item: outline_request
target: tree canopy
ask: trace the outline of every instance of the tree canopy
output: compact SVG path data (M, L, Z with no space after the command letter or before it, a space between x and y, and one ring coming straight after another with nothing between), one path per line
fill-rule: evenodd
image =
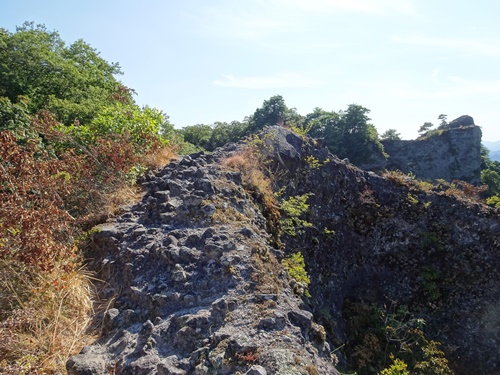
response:
M383 147L379 139L378 134L374 126L369 123L370 119L368 116L370 110L362 106L355 104L350 104L346 111L342 110L338 112L326 111L316 107L311 114L306 115L304 124L303 126L307 133L314 137L323 139L326 145L332 153L342 158L349 158L350 161L357 165L365 163L375 154L384 155L383 151Z
M381 134L380 138L384 140L401 140L401 134L396 131L398 130L394 129L389 129L382 134Z
M80 39L68 46L56 31L50 31L43 25L26 22L12 33L0 28L0 96L6 97L13 103L18 102L21 95L26 98L29 111L33 114L44 108L56 114L58 120L67 125L77 121L85 124L90 122L103 107L117 101L127 103L132 103L132 92L114 77L121 74L120 65L106 62L94 48Z
M264 101L262 106L256 109L254 113L248 119L247 133L253 133L267 126L279 125L289 127L298 127L302 125L303 117L299 114L298 114L295 108L289 108L285 103L284 98L280 95L276 95Z

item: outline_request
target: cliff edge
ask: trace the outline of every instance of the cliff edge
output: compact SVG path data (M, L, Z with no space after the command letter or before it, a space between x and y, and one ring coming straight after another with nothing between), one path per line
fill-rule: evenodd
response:
M447 129L434 131L415 140L386 140L382 141L385 151L389 156L385 168L389 170L399 170L406 174L412 172L419 179L430 180L443 179L447 181L461 180L480 185L481 145L482 133L480 127L475 125L471 116L462 116L449 123Z

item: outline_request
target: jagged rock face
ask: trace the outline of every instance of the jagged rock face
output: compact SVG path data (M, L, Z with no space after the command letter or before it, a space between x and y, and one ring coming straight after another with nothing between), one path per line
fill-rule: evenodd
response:
M283 253L269 246L269 237L265 231L265 220L241 184L241 174L222 169L221 161L236 150L234 145L207 155L200 153L172 163L155 175L150 176L144 184L147 192L141 202L113 222L105 224L94 234L91 267L99 271L97 277L105 282L102 295L113 302L102 318L102 337L67 362L68 374L233 374L238 371L249 375L318 373L337 374L323 328L313 321L313 315L292 291L291 282L278 260Z
M500 256L500 212L478 203L470 202L442 192L429 192L403 184L399 184L370 172L365 172L328 154L324 149L315 149L311 143L303 142L297 152L302 162L292 174L282 169L280 183L286 197L312 193L308 202L310 206L307 219L314 226L302 229L302 234L284 239L286 252L300 250L304 255L311 280L310 289L315 316L326 327L332 347L340 347L351 339L346 333L345 324L349 317L345 307L348 302L357 301L380 306L394 302L405 305L416 315L427 320L426 331L431 338L441 341L453 367L460 374L491 374L500 372L499 338L500 310L499 266ZM453 135L461 137L471 133L467 131ZM430 272L435 276L430 282L427 276ZM280 159L275 165L286 165ZM478 132L474 127L468 131Z
M99 271L96 277L105 281L102 297L113 301L102 318L102 334L98 341L70 359L67 365L69 374L265 374L337 374L330 353L333 347L342 364L349 362L343 347L350 339L344 323L350 318L344 306L351 300L380 305L390 300L407 305L412 312L427 321L427 333L443 343L452 365L458 374L493 374L499 372L499 297L500 219L498 211L477 203L468 203L448 194L409 190L408 186L362 171L330 154L326 148L317 148L312 140L302 138L283 128L271 127L263 137L269 170L275 171L275 182L285 198L310 193L307 219L313 226L299 229L296 237L283 237L285 253L302 251L311 280L309 306L293 292L293 284L279 262L284 253L270 246L270 235L265 231L266 223L255 201L243 188L241 175L223 168L222 160L236 153L241 145L229 145L209 155L199 153L172 163L145 181L146 193L142 201L113 222L105 224L94 235L91 267ZM429 294L425 276L428 269L435 272L433 295Z
M385 168L391 170L399 170L405 173L411 172L420 179L429 180L443 179L447 181L461 180L476 184L480 184L481 144L481 129L473 124L468 126L462 125L470 123L469 116L463 116L450 123L450 129L444 131L440 134L417 140L386 140L382 142L385 150L389 155Z

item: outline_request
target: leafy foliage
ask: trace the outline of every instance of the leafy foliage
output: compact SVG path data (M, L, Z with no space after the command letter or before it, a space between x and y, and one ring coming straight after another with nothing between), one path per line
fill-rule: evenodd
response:
M328 112L316 107L313 112L305 117L304 128L310 136L317 138L321 138L332 153L342 158L347 158L353 163L358 165L368 161L376 154L386 157L374 126L367 122L370 120L368 116L369 110L359 105L351 104L346 111L332 112Z
M287 235L295 236L304 230L301 228L311 227L312 223L300 218L304 214L308 211L310 205L306 202L313 193L306 193L306 194L290 197L287 199L282 199L279 205L279 208L282 213L282 217L281 221L283 233Z
M383 133L380 137L385 140L385 139L390 140L401 140L401 136L400 133L398 133L396 129L389 129Z
M409 373L407 370L407 364L403 361L397 358L395 358L393 362L390 366L390 367L384 369L378 374L383 375L409 375Z
M421 318L416 317L408 310L406 306L391 302L388 306L376 307L359 302L347 302L345 307L347 330L350 341L347 347L347 352L350 358L351 366L356 369L360 375L378 373L382 375L410 374L427 375L452 375L453 371L449 367L444 354L439 348L439 343L428 339L424 333L425 321ZM387 366L389 359L391 364Z
M489 168L481 171L481 179L482 183L488 186L488 195L492 196L495 195L500 195L500 173L495 170L497 169L489 169ZM500 163L496 162L494 162L499 164L500 164Z
M185 141L205 150L212 151L216 148L222 146L227 143L237 141L247 134L247 129L248 123L233 121L231 123L221 122L217 122L212 125L199 124L185 127L181 131Z
M120 84L113 76L119 73L118 66L105 63L95 50L81 40L67 47L56 32L48 32L45 27L26 24L13 34L0 29L0 258L0 319L0 372L17 373L46 373L63 372L66 357L79 350L84 343L85 331L92 307L89 279L81 269L80 247L87 231L117 211L120 205L139 195L134 181L138 174L168 161L181 141L163 112L147 107L139 108L132 100L131 91Z
M489 156L489 150L484 147L481 147L481 182L487 186L486 197L487 198L486 203L494 207L498 207L499 206L498 202L500 202L500 162L491 160Z
M275 95L268 100L265 100L262 106L256 110L249 120L248 131L249 133L253 133L264 128L264 127L269 126L278 125L291 127L295 125L300 116L297 114L295 109L289 109L285 103L283 97L279 95Z
M304 294L307 297L312 297L307 289L310 282L305 266L305 261L303 256L301 252L295 252L285 257L282 261L282 265L287 271L290 276L302 286L306 289L301 291L299 287L294 288L295 292L300 295Z
M288 108L282 96L276 95L264 101L262 106L256 109L254 113L243 122L234 121L230 123L218 122L212 125L199 124L186 127L181 131L185 141L203 149L210 151L229 142L237 141L247 135L255 133L267 126L279 125L290 128L300 135L309 135L313 137L322 139L331 152L342 158L347 158L355 164L360 165L369 161L373 158L387 157L374 126L369 123L368 109L356 104L349 105L347 111L328 112L316 107L313 112L303 117L293 108ZM400 137L394 129L385 136L395 138Z
M0 28L0 96L5 96L13 103L17 103L19 96L29 97L28 106L29 112L33 114L42 109L47 109L54 113L60 121L67 125L77 120L81 123L89 123L104 106L117 101L131 102L131 91L116 80L115 75L121 74L119 64L111 64L101 58L96 50L82 40L78 40L68 47L57 32L48 30L45 26L27 22L17 29L14 34Z
M146 107L140 108L136 105L128 104L118 102L111 105L104 107L88 125L72 125L68 127L62 127L61 130L75 137L80 144L86 147L91 144L95 144L99 138L108 137L124 137L129 138L132 145L136 148L135 153L143 153L161 145L167 145L169 136L174 132L173 125L169 124L168 117L164 113L154 108Z
M498 196L493 196L486 199L486 204L491 206L493 207L500 208L500 197Z
M420 133L424 133L431 129L433 126L434 128L434 124L430 122L426 122L419 128L418 132Z

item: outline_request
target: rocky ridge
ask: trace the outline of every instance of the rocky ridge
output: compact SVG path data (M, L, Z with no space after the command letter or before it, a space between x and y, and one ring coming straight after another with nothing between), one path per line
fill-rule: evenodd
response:
M296 236L283 237L286 252L302 251L311 280L309 289L315 318L326 328L327 338L333 348L347 344L338 355L357 370L354 358L365 348L362 343L356 343L356 329L352 329L354 317L352 305L368 308L375 306L404 306L415 315L426 321L425 329L431 339L441 342L453 368L458 374L500 374L500 357L498 351L500 344L500 288L498 283L500 258L500 212L477 202L456 189L429 185L400 173L390 174L385 178L370 172L365 172L319 148L310 139L303 139L284 129L275 128L268 144L268 156L275 161L270 167L281 176L276 189L281 189L283 198L308 195L309 210L304 217L313 226L303 228ZM282 152L281 139L287 139L294 152Z
M315 323L312 314L293 290L295 281L289 278L278 261L283 254L269 245L269 236L265 231L265 220L255 203L243 188L240 174L221 167L222 161L238 149L233 145L209 155L199 153L171 163L155 175L148 176L144 184L147 192L141 202L132 207L115 221L103 225L93 237L92 268L99 270L98 277L107 282L102 295L114 302L104 315L101 339L67 361L68 374L226 374L243 373L251 375L282 374L336 373L323 327Z
M302 217L313 225L297 229L297 236L281 236L284 246L281 250L272 247L258 200L244 190L241 174L227 169L223 161L239 152L246 144L228 145L210 154L197 153L170 164L155 175L148 176L144 184L147 192L142 200L115 221L106 224L93 236L92 267L99 271L98 278L107 281L102 296L114 301L103 317L102 335L98 341L70 359L67 365L69 374L249 374L336 374L335 364L337 356L343 369L352 364L353 351L348 348L355 339L348 328L352 303L382 305L391 301L406 305L416 315L425 319L432 337L441 341L455 371L460 374L493 374L499 372L498 337L500 232L499 212L446 191L425 189L411 181L384 178L340 160L308 139L279 127L271 127L262 136L260 152L267 160L283 199L308 193L309 210ZM303 296L304 286L291 279L279 264L284 254L302 251L311 280L309 300Z

